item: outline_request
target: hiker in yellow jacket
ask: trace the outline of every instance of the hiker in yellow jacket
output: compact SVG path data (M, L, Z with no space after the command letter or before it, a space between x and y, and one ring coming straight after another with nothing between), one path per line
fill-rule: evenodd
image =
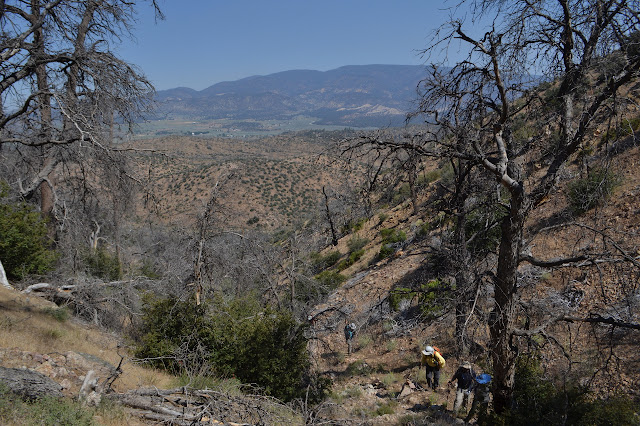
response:
M426 374L427 386L435 390L439 387L440 371L445 365L445 359L431 346L426 346L426 348L422 351L421 364L426 366Z

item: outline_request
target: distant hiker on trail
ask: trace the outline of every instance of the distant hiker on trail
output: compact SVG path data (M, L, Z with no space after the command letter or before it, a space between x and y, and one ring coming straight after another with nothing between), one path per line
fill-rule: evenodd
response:
M457 390L453 410L456 414L461 407L462 406L467 407L469 399L474 387L475 374L470 363L468 361L464 361L457 370L452 378L446 384L451 385L454 380L457 380Z
M426 376L427 386L435 390L439 387L440 371L445 365L445 360L436 348L427 345L423 351L422 350L421 365L426 365Z
M345 325L344 332L348 350L348 354L352 354L352 341L356 330L356 326L354 322Z
M470 410L464 422L470 422L476 412L478 413L478 418L482 419L487 415L488 407L490 400L491 389L490 389L492 378L489 374L484 373L476 376L475 381L473 402Z

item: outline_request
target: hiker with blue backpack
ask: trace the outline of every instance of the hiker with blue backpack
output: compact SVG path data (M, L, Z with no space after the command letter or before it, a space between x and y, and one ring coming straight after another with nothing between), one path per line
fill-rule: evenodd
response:
M478 413L478 419L482 419L486 417L491 396L491 387L492 375L486 373L478 374L475 379L474 390L474 396L471 408L464 422L470 422L476 412Z
M462 406L467 407L469 399L475 384L475 374L469 361L464 361L457 370L452 378L446 384L451 385L453 381L457 381L457 390L453 409L454 413L458 412Z

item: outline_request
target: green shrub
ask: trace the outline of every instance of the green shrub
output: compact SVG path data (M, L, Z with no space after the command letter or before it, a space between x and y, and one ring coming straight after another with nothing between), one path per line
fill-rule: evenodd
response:
M500 220L508 213L499 205L492 204L492 205L477 209L467 214L465 224L465 234L468 239L473 237L469 245L469 250L478 254L492 252L496 250L500 242L501 234Z
M420 285L418 292L418 304L421 315L426 319L431 319L439 317L442 313L446 311L448 303L452 300L452 290L450 285L448 282L438 279L434 279Z
M358 360L349 364L345 370L345 373L350 376L354 376L359 375L365 376L370 374L373 372L373 368L363 360Z
M86 254L84 259L87 267L87 272L92 276L113 281L120 279L122 276L122 270L120 262L116 255L109 253L106 249L101 247L96 250Z
M414 289L403 287L396 288L391 291L389 297L389 303L392 310L398 311L400 304L403 300L412 300L417 298L418 307L421 315L427 319L435 318L441 315L446 309L451 296L452 289L449 283L436 279L434 279L422 284L418 288Z
M347 241L347 246L350 254L351 253L355 252L363 248L370 241L367 239L356 235Z
M403 287L399 287L391 290L388 298L390 307L394 311L398 311L401 302L405 300L410 300L416 297L416 292L409 288Z
M623 119L617 128L609 129L602 137L602 142L606 142L612 140L614 140L634 134L640 130L640 116L627 119Z
M389 217L389 215L385 213L380 213L378 216L380 224L381 224L386 221Z
M49 315L59 322L65 322L69 319L70 315L68 308L64 307L57 307L55 308L49 307L42 310L45 314Z
M397 375L393 373L388 373L381 376L380 381L383 385L387 388L398 382L399 379Z
M50 425L55 425L80 426L85 425L89 426L94 424L92 411L83 407L80 403L50 397L46 397L30 405L30 415L33 419L33 424Z
M353 232L356 232L362 229L365 223L367 222L368 218L364 217L357 220L352 220L342 226L341 227L341 232L345 234Z
M417 183L418 186L426 186L440 179L442 172L437 169L426 172L424 175L419 176Z
M263 389L264 393L286 401L305 396L308 385L314 398L322 398L329 382L311 374L303 326L298 325L290 312L262 308L252 297L225 302L220 297L209 303L196 304L191 301L181 301L174 298L146 301L135 347L135 357L148 360L149 364L179 374L187 374L194 377L200 374L214 374L218 377L235 377L244 383L255 383Z
M388 414L394 414L398 404L397 401L391 401L384 403L378 407L375 411L376 415L380 416Z
M428 235L431 229L431 224L428 222L422 222L422 221L418 224L418 228L416 234L419 237L424 237Z
M42 330L41 334L44 340L56 340L64 336L66 333L62 330L55 328L51 328L53 329L46 329Z
M345 268L346 269L352 265L356 262L364 255L365 251L364 249L361 249L350 253L348 258L342 261L337 265L337 270L342 272Z
M356 232L362 229L364 225L367 221L368 220L365 216L365 218L361 218L359 219L353 224L352 229L355 233Z
M580 215L599 205L608 199L620 182L618 178L610 171L605 169L592 169L585 178L577 179L569 183L568 188L568 193L570 208L574 214Z
M349 257L349 261L350 265L354 264L357 261L364 255L365 251L364 249L360 249L350 253Z
M335 289L341 285L346 279L346 277L338 272L329 270L326 270L313 277L318 281L327 288L331 290Z
M367 347L373 343L373 339L370 335L364 334L359 334L357 338L358 347L359 349L363 349Z
M406 240L406 234L404 231L393 228L388 228L380 230L380 234L382 238L382 244L391 244L399 242L402 242Z
M50 241L47 235L47 227L46 222L39 213L32 206L25 203L11 203L5 202L7 191L7 186L4 182L0 182L0 258L8 278L12 280L19 280L30 274L42 274L51 269L57 258L56 252L49 249Z
M310 255L313 270L316 272L322 271L336 264L343 255L337 250L329 252L325 255L315 252Z
M389 257L395 253L395 250L392 246L388 245L383 245L380 249L380 250L376 259L381 260Z
M395 351L398 346L398 342L395 340L391 340L386 343L386 350L387 352L391 352Z
M410 187L408 183L404 183L399 187L397 191L393 196L391 203L394 205L397 205L408 199L411 195Z
M144 276L148 278L156 280L162 278L162 274L158 271L156 267L151 260L145 259L140 269L140 275Z
M441 165L440 170L440 182L444 185L449 186L454 182L455 176L455 172L453 166L450 161L446 161Z

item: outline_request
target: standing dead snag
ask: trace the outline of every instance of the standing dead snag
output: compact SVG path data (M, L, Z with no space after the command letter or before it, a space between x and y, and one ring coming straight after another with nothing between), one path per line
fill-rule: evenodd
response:
M325 203L325 214L330 228L332 239L332 245L337 247L338 243L338 238L331 212L329 206L329 200L328 196L326 192L325 186L322 186L322 192L324 197Z
M13 288L8 281L4 268L0 258L0 286L2 286L8 289L13 289Z
M214 225L216 210L219 206L219 192L223 184L233 177L233 173L227 173L215 182L211 191L210 197L201 216L198 220L199 229L197 238L192 280L188 285L194 286L196 305L200 305L204 286L204 272L206 260L206 252L205 248L207 240L210 236L210 228Z

